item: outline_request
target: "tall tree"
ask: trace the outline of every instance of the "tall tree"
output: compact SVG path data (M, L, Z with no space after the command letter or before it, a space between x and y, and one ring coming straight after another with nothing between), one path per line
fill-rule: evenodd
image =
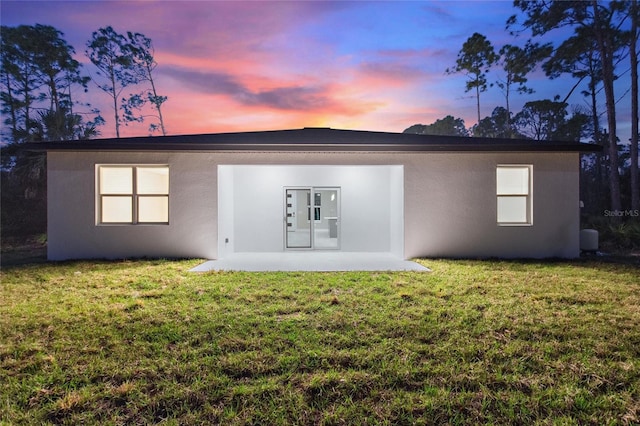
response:
M1 95L3 111L8 117L4 122L11 128L11 141L19 142L33 138L33 133L37 132L38 122L42 116L37 114L43 111L60 112L73 115L73 102L71 94L75 86L87 90L88 77L82 76L80 63L72 58L75 51L63 38L63 33L53 27L38 24L34 26L2 27L2 55L0 77L2 90ZM72 121L82 125L81 117L74 117Z
M159 122L159 127L163 135L166 135L166 131L161 107L168 97L158 95L155 83L153 76L153 72L157 66L154 56L154 48L151 40L142 34L129 32L127 34L129 42L132 47L134 57L139 73L140 80L149 82L150 87L150 91L147 91L146 96L143 95L142 100L150 103L157 112L157 117ZM150 124L150 130L153 131L158 127L156 124Z
M550 54L552 48L550 44L541 45L528 41L524 48L508 44L502 47L499 52L502 65L505 72L505 76L504 80L500 80L496 83L502 90L505 95L506 105L506 118L505 127L506 137L509 137L511 117L510 100L511 89L515 86L517 93L524 94L532 94L534 90L526 86L528 74L535 69L537 63Z
M620 2L578 1L514 0L514 5L525 13L526 17L524 23L525 27L530 28L534 36L543 35L554 29L562 27L569 27L580 30L584 36L588 36L595 41L601 64L602 81L606 100L608 132L608 151L610 164L609 171L610 197L611 209L616 210L621 209L621 201L619 164L616 128L616 113L614 89L615 71L615 58L621 46L620 39L620 26L624 18L620 13ZM508 25L513 25L517 21L514 15L508 20Z
M486 74L499 58L489 40L483 35L479 33L474 33L463 45L461 50L458 54L455 67L446 69L447 74L459 73L463 73L468 76L465 92L475 89L475 95L477 102L477 111L478 123L481 119L480 106L480 93L486 91L488 86Z
M86 89L87 78L82 76L79 62L73 59L74 49L63 38L63 33L50 26L42 25L23 25L16 27L2 26L0 33L1 38L0 59L0 97L7 130L4 136L11 142L1 150L2 172L3 232L17 232L3 227L8 224L23 224L25 228L17 231L24 232L34 229L46 229L46 154L19 150L20 143L27 141L54 140L88 138L96 135L101 119L98 114L93 121L85 123L82 115L73 112L71 95L77 88ZM38 216L33 220L22 220L25 215Z
M556 47L542 66L547 76L553 79L557 78L564 74L569 74L577 80L575 84L571 86L562 101L566 103L577 87L587 78L589 79L589 87L595 87L602 79L602 71L601 62L597 52L597 46L594 39L585 33L585 28L579 27L575 29L575 35L562 41L560 45Z
M634 210L640 210L640 183L638 157L639 153L639 134L638 123L639 119L638 104L638 58L637 54L638 44L638 22L640 19L640 9L638 5L638 0L631 0L630 10L631 22L631 30L629 47L630 51L631 81L631 137L630 141L631 167L631 208Z
M34 26L2 27L1 38L0 80L2 111L6 116L4 123L11 130L8 139L14 144L26 141L43 139L43 125L53 117L57 118L54 122L65 123L64 132L58 131L52 132L46 136L49 140L56 139L71 139L89 136L98 131L94 128L102 122L98 114L95 120L85 123L82 116L73 112L73 100L70 95L76 88L87 89L88 77L82 76L80 63L73 58L74 48L63 39L63 33L51 26L38 24ZM99 114L95 109L92 113Z
M87 44L86 55L99 70L98 74L106 81L96 82L97 86L111 97L114 116L116 135L119 139L121 121L119 99L124 87L139 83L140 75L137 71L133 46L124 35L118 33L109 25L93 33L92 37Z
M41 90L44 78L43 72L38 66L41 62L41 57L46 46L37 27L22 25L18 27L11 27L1 26L1 45L2 59L1 63L2 85L2 99L3 113L8 114L5 124L11 125L11 140L15 142L26 141L32 127L33 105L46 96Z
M542 67L546 74L552 79L557 78L564 74L569 74L578 81L569 89L562 101L566 103L572 94L582 81L588 78L588 91L583 91L582 94L590 97L590 101L593 135L593 141L597 143L601 140L597 97L598 85L602 80L602 70L600 58L597 52L597 47L595 42L588 34L584 34L584 28L578 27L575 35L565 40L554 50L552 54Z
M76 52L62 37L62 33L51 26L35 25L40 33L42 41L46 43L47 48L37 58L38 61L36 65L43 75L43 82L46 86L49 92L48 96L50 101L50 111L56 111L60 110L62 105L69 105L68 94L65 90L68 86L74 83L86 87L89 78L81 76L81 71L80 63L71 56Z
M588 89L580 93L589 99L591 123L589 127L592 131L591 138L594 143L607 146L607 138L603 138L600 123L600 112L598 106L598 99L599 85L602 80L602 68L597 46L595 42L585 31L583 27L577 27L574 35L568 38L556 47L548 59L543 63L542 67L548 77L555 79L563 75L568 74L576 80L564 96L562 102L567 102L579 85L586 79ZM588 195L589 201L602 200L601 194L605 192L609 180L602 177L609 174L602 171L608 169L606 159L601 155L592 155L583 157L583 175L585 182L582 189L584 196Z

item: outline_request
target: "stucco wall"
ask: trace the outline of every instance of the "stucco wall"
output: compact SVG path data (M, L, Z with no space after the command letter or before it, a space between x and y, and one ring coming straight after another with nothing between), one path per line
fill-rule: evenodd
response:
M204 152L158 153L78 152L50 152L48 156L49 238L49 259L144 257L193 257L216 258L225 246L218 243L218 165L249 165L256 164L287 165L403 165L403 172L390 177L390 187L394 186L392 182L404 178L404 193L389 194L389 203L403 202L404 224L394 219L394 213L389 213L390 220L404 228L403 236L388 237L389 251L403 245L404 257L576 257L579 253L579 166L577 153L387 153ZM170 164L170 225L96 225L95 164ZM533 225L509 227L496 225L495 167L499 164L533 164ZM220 202L229 202L235 194L224 186L220 191ZM236 213L220 208L220 213L233 222ZM282 206L278 203L278 214L282 214ZM235 241L230 239L231 252Z
M426 156L412 156L405 159L405 257L497 257L512 258L577 257L579 253L579 153L459 153L454 155L445 153L433 153ZM532 226L498 226L496 219L497 212L496 189L496 166L502 164L533 164Z
M217 173L212 154L202 153L195 155L187 153L138 153L92 152L73 153L49 152L48 158L48 258L53 260L84 258L169 257L197 257L212 258L216 257L217 231L215 219L217 212L217 196L216 189ZM168 164L170 168L169 225L96 225L96 189L95 164Z

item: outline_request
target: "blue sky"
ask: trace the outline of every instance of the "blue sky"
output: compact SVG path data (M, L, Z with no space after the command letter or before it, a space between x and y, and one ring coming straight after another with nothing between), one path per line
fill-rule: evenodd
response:
M463 118L468 128L477 122L475 100L466 92L464 75L446 75L444 70L454 65L457 54L465 40L475 32L484 33L497 50L504 44L525 44L526 34L514 39L505 29L505 22L516 10L510 1L399 1L390 2L234 1L27 1L0 2L2 25L45 24L54 26L77 51L77 59L86 65L87 74L95 75L96 70L84 55L85 46L93 31L110 24L118 32L141 32L153 40L157 62L156 77L159 93L170 97L163 108L169 134L297 128L311 126L399 132L416 123L428 124L447 115ZM530 86L537 91L531 95L512 95L512 111L517 111L527 101L564 96L574 82L569 76L550 82L540 71L530 75ZM107 123L102 129L102 137L114 136L113 121L107 95L93 86L85 100L100 108ZM481 95L482 116L490 115L492 108L505 105L504 96L496 86ZM620 139L626 141L629 137L628 96L620 102ZM122 131L124 136L146 135L145 125L130 125ZM577 90L570 100L570 104L587 106ZM494 82L502 75L497 67L488 76ZM621 97L626 89L623 80L616 88Z

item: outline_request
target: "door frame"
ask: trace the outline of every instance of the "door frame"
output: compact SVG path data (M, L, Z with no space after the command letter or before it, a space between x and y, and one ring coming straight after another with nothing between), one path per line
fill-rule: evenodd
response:
M283 246L285 251L310 251L333 250L340 250L341 246L341 186L284 186L283 191ZM336 247L323 247L317 248L315 242L315 229L316 225L315 214L315 190L336 190L337 219L336 223L337 229L337 242ZM309 197L308 213L310 240L310 247L288 247L288 229L287 190L309 190Z

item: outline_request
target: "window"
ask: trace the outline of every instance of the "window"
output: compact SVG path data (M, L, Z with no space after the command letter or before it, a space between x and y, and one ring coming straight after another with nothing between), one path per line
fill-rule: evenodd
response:
M496 170L497 196L497 223L503 225L531 225L531 184L532 166L528 165L506 165L504 166L498 166Z
M169 186L169 166L158 166L154 165L144 166L104 165L106 166L98 166L98 193L99 215L98 222L104 224L126 224L169 223L168 210Z

